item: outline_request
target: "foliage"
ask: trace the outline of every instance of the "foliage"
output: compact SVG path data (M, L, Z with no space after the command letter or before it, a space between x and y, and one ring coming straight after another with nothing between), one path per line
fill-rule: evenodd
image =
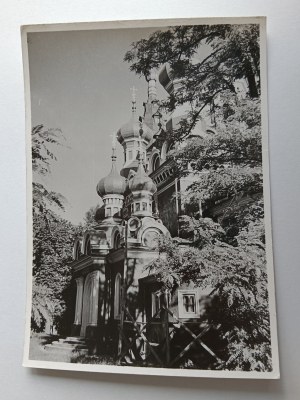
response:
M222 112L217 111L217 130L215 134L208 135L203 138L195 138L188 140L186 145L180 147L173 155L179 169L183 175L192 172L198 177L190 187L188 195L198 202L201 201L203 207L219 199L230 198L238 194L251 196L262 192L262 159L260 113L260 105L259 100L245 99L236 103L235 95L227 95L227 105L231 99L234 104L230 116L225 119Z
M180 106L185 108L179 123L171 131L165 132L169 141L174 144L174 149L169 156L175 161L179 175L194 174L195 178L184 199L186 203L200 203L204 210L216 201L233 197L252 196L262 192L262 167L260 89L259 25L243 25L181 26L171 27L164 31L156 31L149 38L137 41L125 55L125 60L130 63L130 69L138 74L147 76L153 68L157 69L166 63L169 67L169 73L175 88L161 105L162 111L169 112ZM210 120L214 128L210 134L193 137L202 119ZM238 89L238 83L247 83L247 92L241 93Z
M69 222L58 217L50 221L45 219L41 216L34 216L33 221L34 230L33 231L33 273L35 285L33 287L33 298L37 300L37 305L41 305L41 309L37 307L41 317L40 319L36 318L37 314L33 314L35 325L41 327L45 320L52 322L53 325L58 325L60 317L65 310L65 304L63 294L70 283L71 279L71 270L68 264L71 260L73 244L78 230ZM42 308L46 306L46 312L42 312ZM41 293L43 298L42 302L40 301Z
M199 120L201 113L207 105L213 106L214 101L221 92L228 91L236 94L235 83L236 79L245 79L248 84L248 93L251 98L258 98L260 90L259 77L260 73L259 52L259 25L214 25L210 26L198 25L196 26L180 26L172 27L164 31L156 31L147 39L142 39L133 44L131 49L125 54L125 60L131 64L130 69L140 75L147 76L152 69L156 69L165 64L170 66L173 81L180 83L173 92L163 104L164 108L170 111L181 105L189 104L190 108L186 116L182 118L179 128L172 132L170 139L180 140L188 136ZM207 57L201 57L202 49L209 50Z
M51 147L61 145L61 131L57 129L45 129L42 124L32 129L32 158L33 180L33 274L32 301L32 329L40 332L45 328L46 320L51 326L59 324L59 320L65 310L64 292L70 282L71 272L68 263L71 259L73 243L77 230L72 224L57 215L56 210L64 210L64 196L48 189L38 180L50 174L51 163L57 159Z
M160 256L151 264L152 272L156 273L165 286L172 290L180 285L188 283L206 289L211 288L210 296L202 299L202 318L209 324L220 325L219 335L227 341L227 361L226 368L237 370L269 370L271 366L267 278L265 254L263 218L247 223L237 237L237 247L226 242L226 234L220 225L208 219L192 220L190 229L194 232L194 246L178 246L178 242L163 238L158 247Z
M52 146L60 146L63 138L62 133L60 129L45 129L43 125L38 125L32 128L31 143L32 147L32 168L33 172L44 176L50 173L50 165L51 161L55 161L56 157L52 149Z
M84 229L88 229L94 227L97 222L101 216L101 212L103 209L103 205L101 208L99 204L98 205L90 207L90 209L85 213L84 222Z
M33 215L43 215L45 220L56 218L55 211L64 209L65 198L60 194L50 190L48 190L40 180L44 177L50 174L51 170L50 166L52 162L57 160L52 148L56 146L60 146L61 142L64 138L60 130L58 129L45 129L43 125L38 125L32 129L31 143L32 147L32 160L33 182L33 188L32 186L33 195L32 199L33 203Z
M33 330L37 332L41 332L44 330L46 321L52 321L52 316L54 312L55 305L50 299L51 293L49 288L41 284L37 284L35 278L33 278L32 287L32 297L31 318Z
M203 300L203 317L207 323L220 324L220 338L227 341L226 349L227 363L215 367L237 370L271 370L271 364L267 279L265 252L261 129L259 30L258 25L212 25L208 26L177 26L153 33L148 39L143 39L133 44L125 56L125 61L130 62L130 70L147 77L151 70L160 68L165 64L173 85L166 100L160 103L160 110L170 115L176 108L182 110L182 117L172 130L164 133L173 148L169 156L176 164L179 176L194 176L193 182L182 196L188 216L181 216L181 235L189 239L189 246L186 241L163 239L158 246L159 256L150 266L166 287L173 289L184 283L211 289L211 295ZM200 217L199 204L209 217L211 208L217 204L224 205L222 214L216 219ZM209 131L198 133L203 120L210 121ZM238 88L244 85L245 91Z

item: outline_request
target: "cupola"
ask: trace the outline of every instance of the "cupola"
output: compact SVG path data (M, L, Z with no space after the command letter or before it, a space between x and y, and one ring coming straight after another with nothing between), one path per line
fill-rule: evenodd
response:
M153 200L153 196L157 189L155 184L152 180L146 173L144 169L142 156L138 156L139 161L138 168L136 174L129 180L128 184L128 188L131 193L130 210L131 215L140 217L151 216L153 215L152 206Z
M131 192L138 191L146 191L152 194L154 194L155 193L157 189L155 184L152 180L145 172L143 164L140 162L136 173L134 177L130 180L129 184L129 188Z
M137 169L138 163L136 162L138 154L141 152L142 158L146 159L146 149L149 144L153 139L153 131L148 125L143 122L142 118L139 118L136 111L136 94L135 96L136 89L132 87L132 112L130 120L126 123L118 130L117 135L117 139L123 147L124 151L124 155L125 161L123 169L121 171L121 175L127 177L130 170L133 169L135 172Z
M97 186L97 191L98 195L102 198L105 196L110 195L121 195L123 196L126 189L126 182L125 178L120 175L117 170L115 161L113 158L112 167L110 173L105 177L100 180Z
M116 158L115 149L116 141L114 136L113 140L112 157L112 167L110 173L105 177L100 180L98 184L96 189L98 194L102 199L104 203L105 213L105 219L111 219L115 222L121 222L121 211L123 206L124 198L124 194L126 190L126 182L125 178L120 175L117 170L116 163Z

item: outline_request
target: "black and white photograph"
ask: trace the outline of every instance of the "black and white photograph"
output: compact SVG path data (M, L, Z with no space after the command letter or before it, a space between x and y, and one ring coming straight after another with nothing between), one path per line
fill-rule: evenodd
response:
M101 372L180 376L279 379L279 371L273 266L268 155L266 37L265 17L237 18L131 21L33 26L23 26L22 37L25 84L27 140L27 302L24 365L30 367Z

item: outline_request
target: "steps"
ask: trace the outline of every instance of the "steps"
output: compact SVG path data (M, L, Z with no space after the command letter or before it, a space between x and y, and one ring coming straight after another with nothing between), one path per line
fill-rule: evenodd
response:
M88 353L88 348L86 344L85 339L81 337L68 337L64 339L60 339L56 340L49 344L46 344L44 347L45 350L53 352L57 352L70 353L70 357L73 353L76 353L82 355L87 355Z

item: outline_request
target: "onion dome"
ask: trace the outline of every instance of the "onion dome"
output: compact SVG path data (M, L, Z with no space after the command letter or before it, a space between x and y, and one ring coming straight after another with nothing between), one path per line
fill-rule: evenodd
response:
M153 137L153 133L151 129L147 125L142 123L139 119L136 112L136 98L135 94L136 90L133 86L132 91L132 114L130 120L126 123L118 130L117 134L117 138L120 144L122 144L127 141L131 139L136 139L134 138L140 139L140 138L149 143Z
M152 139L153 137L153 133L151 129L145 124L141 123L136 117L135 113L134 112L131 118L131 119L120 128L117 133L117 137L118 141L122 144L125 140L125 143L127 140L136 138L137 139L142 139L149 143Z
M108 195L124 195L124 193L126 189L126 182L125 178L120 175L117 170L116 165L116 157L113 152L112 161L112 167L110 173L105 177L100 180L97 186L97 192L100 197L102 197Z
M147 191L153 194L156 192L157 188L155 184L152 180L146 173L143 166L142 161L140 160L138 168L136 174L129 182L129 188L132 192L137 191Z

